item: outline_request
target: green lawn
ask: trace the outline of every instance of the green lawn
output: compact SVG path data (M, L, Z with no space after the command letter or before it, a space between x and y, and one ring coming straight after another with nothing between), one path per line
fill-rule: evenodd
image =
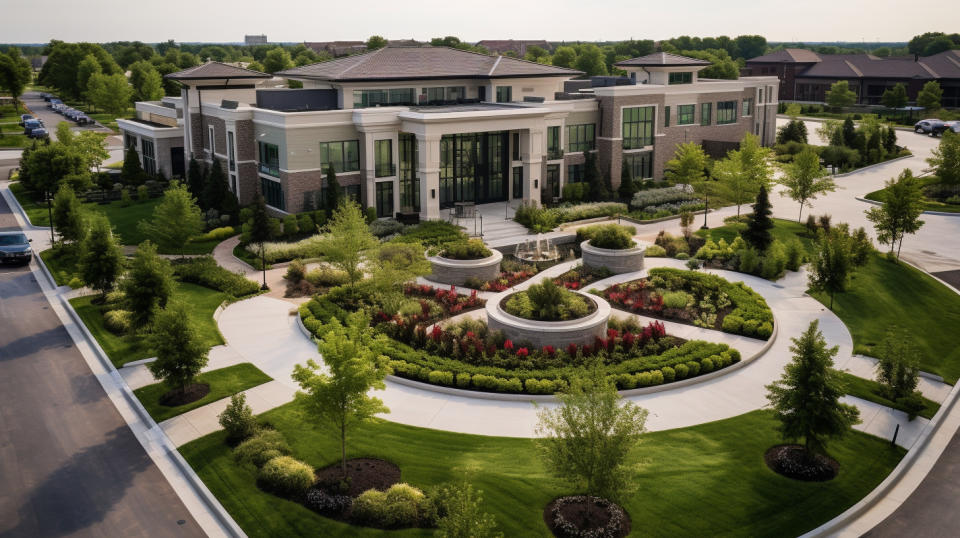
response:
M117 336L104 328L101 307L91 303L94 297L86 296L69 300L77 313L116 367L133 361L148 358L154 355L147 345L144 337L137 335ZM190 305L189 318L198 329L205 344L211 347L223 344L223 339L212 316L216 309L223 301L228 299L228 295L199 285L178 282L174 297Z
M814 236L810 234L804 225L794 221L779 219L772 219L774 223L772 234L775 239L785 242L795 237L799 238L808 252L812 251ZM723 239L729 244L747 227L743 223L734 223L703 230L697 230L694 234L704 237L708 236L715 241ZM745 206L744 212L750 212L749 206ZM695 219L695 223L702 222Z
M158 423L191 410L273 380L251 363L242 363L233 366L209 371L199 375L196 379L197 383L204 383L210 385L210 392L204 397L199 400L181 406L169 407L161 404L160 399L170 388L162 383L157 383L136 389L134 393L154 420Z
M912 336L920 355L921 370L942 376L947 383L955 384L960 376L960 346L956 345L957 329L960 325L960 296L928 275L903 263L893 263L878 253L873 253L865 266L856 270L846 291L834 296L834 310L853 335L855 353L873 355L875 346L881 342L889 327L896 325ZM829 297L821 292L810 294L825 305L829 305Z
M849 373L843 372L844 379L847 385L847 394L866 400L906 412L905 408L886 398L880 394L881 384L875 381L858 377ZM931 420L941 405L924 397L925 408L917 415Z
M61 247L54 249L48 249L40 252L40 256L43 260L58 286L64 286L69 285L75 279L80 279L81 285L71 286L74 288L82 287L82 276L77 266L78 260L75 249L67 247Z
M630 460L637 465L636 492L622 500L632 520L634 535L671 536L796 536L834 517L869 493L897 465L905 450L856 431L842 441L831 444L830 453L842 464L838 478L822 484L793 481L771 472L763 462L763 452L781 442L769 411L756 411L730 419L682 429L647 434ZM543 507L556 496L573 493L546 473L531 440L458 434L381 421L361 427L350 439L347 457L380 457L394 462L402 469L402 480L420 488L461 478L465 472L484 494L484 509L494 514L505 536L550 536L542 517ZM383 536L383 531L350 526L322 517L297 504L257 490L253 467L236 465L220 431L180 447L181 453L249 536ZM337 462L339 451L335 435L310 427L298 403L290 403L260 416L286 435L296 456L319 468ZM388 533L399 536L431 536L432 532L415 529Z
M949 204L940 202L926 198L924 198L924 205L923 209L926 211L934 211L956 213L960 213L960 204ZM873 201L884 202L888 188L885 188L866 194L865 198ZM939 182L939 178L932 176L920 178L923 185Z
M46 204L38 203L21 182L12 182L9 186L11 192L15 197L26 213L27 217L34 226L50 226L50 221Z

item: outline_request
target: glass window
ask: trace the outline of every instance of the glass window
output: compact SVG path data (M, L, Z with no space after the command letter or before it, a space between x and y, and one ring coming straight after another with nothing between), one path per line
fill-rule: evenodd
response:
M227 132L228 158L228 165L230 171L235 171L236 167L234 145L234 134L231 130Z
M512 169L513 193L513 199L519 199L523 198L523 166L519 166Z
M627 171L631 179L635 180L652 178L652 159L653 153L649 151L641 152L625 154L623 158L623 166Z
M560 189L560 166L555 164L553 165L547 165L546 178L541 187L541 203L552 203L554 198L558 198L561 194Z
M694 123L695 105L691 104L687 105L678 105L678 114L677 125L688 125Z
M581 124L579 125L571 125L567 126L567 135L568 151L573 152L581 152L595 150L595 124Z
M375 177L386 177L396 175L393 164L392 143L392 139L375 140Z
M400 195L400 211L420 211L420 182L416 174L417 160L417 144L415 135L408 133L399 133L399 173Z
M513 143L512 150L512 160L516 161L520 160L520 132L514 132L512 136Z
M762 104L763 102L764 104L764 90L761 86L761 88L759 88L759 98L758 102Z
M737 111L737 101L725 101L717 103L717 124L719 125L735 123L737 119L736 115Z
M360 170L359 161L358 140L350 141L320 142L320 154L321 168L325 174L329 165L333 165L335 172L340 173L345 172L356 171Z
M379 106L402 105L411 105L415 104L415 88L399 88L393 89L353 90L354 104L354 108L363 108Z
M464 99L466 95L465 87L460 86L458 87L446 87L446 101L458 101Z
M157 172L155 150L153 141L145 139L141 139L143 170L149 175L155 175Z
M692 84L692 72L675 72L669 73L668 80L668 84L672 85L675 84Z
M634 149L652 145L653 143L653 129L654 107L649 106L647 107L640 107L624 108L623 112L622 133L624 149Z
M284 210L285 206L282 186L280 182L266 178L261 177L261 189L264 197L267 204L277 209Z
M393 215L393 182L391 181L376 182L376 212L378 218L389 217Z
M710 126L712 119L712 103L701 103L701 126Z
M215 134L214 127L210 126L208 129L209 147L211 154L215 153Z
M671 116L671 107L669 106L665 106L664 109L664 124L665 128L670 126Z
M259 142L259 168L260 172L279 178L279 152L278 145Z
M427 104L435 104L442 103L445 99L445 90L443 87L424 88L424 92L427 97Z
M561 159L563 155L560 138L560 126L551 126L547 128L547 144L548 160L552 160Z
M574 164L568 165L567 170L567 183L578 183L584 181L584 176L585 166L582 162L581 164Z
M125 148L128 149L132 148L136 149L137 143L137 137L130 134L125 134Z
M496 86L496 102L512 102L512 86Z
M749 116L752 114L753 104L753 98L746 98L743 100L742 111L742 116Z

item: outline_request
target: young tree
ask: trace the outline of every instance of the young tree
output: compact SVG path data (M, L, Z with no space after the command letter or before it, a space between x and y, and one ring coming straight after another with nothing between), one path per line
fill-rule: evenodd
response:
M99 62L94 54L88 54L77 66L77 76L76 87L78 91L88 103L92 101L88 94L90 88L89 83L91 79L94 75L102 75L103 71Z
M293 67L292 59L289 53L283 48L278 46L270 50L269 50L263 60L263 66L266 71L271 74L280 71Z
M87 230L82 206L69 184L63 184L59 189L54 197L52 219L53 225L58 231L62 242L77 245L81 243L86 236Z
M332 215L327 224L328 232L322 243L321 251L325 260L348 274L351 288L363 277L363 268L362 263L368 255L366 251L373 249L379 245L379 241L373 236L358 204L349 200L341 203L337 210Z
M854 266L849 236L846 229L841 227L834 227L827 231L821 231L810 265L809 284L811 289L828 293L830 298L829 308L832 310L835 293L844 291Z
M123 270L123 263L124 259L121 249L114 236L110 222L103 214L95 213L89 217L89 231L82 244L79 262L83 281L94 290L100 291L102 296L113 289L116 282Z
M138 185L144 183L146 178L146 174L142 167L137 150L132 145L126 151L120 176L122 182L129 185Z
M148 339L150 347L156 353L157 359L147 365L155 379L161 380L174 391L184 394L208 361L208 348L203 342L197 329L189 318L187 306L179 301L172 301L157 313Z
M252 206L252 215L250 221L250 236L251 242L257 244L259 248L261 256L261 268L263 272L263 283L261 289L265 290L269 289L266 282L265 273L266 269L264 244L274 237L274 229L271 227L269 217L267 213L265 200L262 193L258 192Z
M885 152L889 154L893 154L897 152L897 138L896 131L893 127L889 127L884 131L883 138L883 145Z
M501 533L496 532L496 520L492 515L483 511L482 504L483 500L482 491L474 490L471 484L464 482L462 484L443 487L440 491L438 504L442 515L437 521L438 531L436 535L440 538L493 538L502 537Z
M326 176L325 207L328 212L335 212L344 198L344 192L336 177L336 173L332 164L329 164L327 169Z
M215 210L222 211L230 193L226 177L219 159L214 158L208 176L207 175L203 193L204 207Z
M122 288L126 295L127 301L132 312L132 321L134 326L140 328L149 326L153 321L156 311L165 307L173 293L174 287L173 271L168 260L162 258L157 255L157 247L148 240L139 245L131 263L126 279L122 283Z
M85 190L90 183L90 175L82 155L71 147L57 143L41 146L24 153L21 162L21 169L27 172L26 176L20 176L28 183L31 188L40 192L47 203L49 220L53 223L52 206L51 199L64 182L70 184L75 191ZM51 226L51 242L54 242L54 226Z
M877 381L884 385L888 398L895 401L901 398L912 395L917 389L919 373L919 356L910 336L906 331L900 330L896 327L890 327L877 350L878 363L876 365Z
M336 429L341 447L341 472L346 476L346 443L348 433L361 423L371 420L378 414L389 413L389 409L377 398L367 395L370 390L384 390L383 380L389 372L388 358L373 349L385 338L382 334L375 337L369 326L370 320L364 312L359 311L349 315L345 327L335 317L330 320L330 329L319 342L318 348L326 368L322 368L312 360L307 361L307 366L295 365L292 377L300 386L302 390L297 392L296 399L304 405L308 413L321 423Z
M74 136L70 144L71 148L79 152L84 159L88 168L94 168L99 172L102 164L110 155L106 148L106 134L88 130L83 130Z
M762 187L770 189L773 178L773 169L770 162L773 153L771 149L761 145L759 138L751 133L747 133L741 141L738 150L741 172L749 183L754 185L754 192Z
M139 230L158 245L160 249L168 252L177 250L183 257L185 245L190 238L203 232L204 221L200 210L187 188L175 179L164 193L160 202L153 211L152 219L140 221L138 225Z
M218 417L218 421L227 433L228 440L233 441L241 441L253 436L257 432L258 426L257 419L253 414L252 409L246 402L246 394L242 392L232 395L230 403Z
M935 110L940 108L943 91L938 82L936 81L928 81L923 87L917 95L917 105L929 110Z
M120 73L108 75L94 73L89 80L87 94L90 101L93 105L107 113L119 116L125 113L131 102L133 95L133 89L129 84L125 76Z
M631 402L623 402L614 385L600 364L593 364L587 371L571 380L570 391L558 395L561 405L553 409L538 410L537 443L548 469L558 477L567 481L576 489L590 495L614 500L630 485L630 477L625 464L627 456L645 430L647 411Z
M938 146L932 150L931 157L926 160L943 184L952 185L955 189L960 186L960 134L956 134L948 129L943 134Z
M419 276L430 275L431 267L429 262L424 255L424 249L421 245L414 243L385 243L376 248L368 251L361 265L369 268L369 284L375 292L385 311L392 314L397 312L404 302L403 284Z
M845 80L841 80L832 84L830 88L826 93L826 101L829 106L835 109L845 108L853 105L856 101L857 97L856 93L849 88L849 82Z
M59 121L55 129L56 141L67 146L71 146L73 142L75 134L74 134L69 123L65 121Z
M153 64L145 60L141 60L130 65L130 83L134 90L134 101L153 101L158 100L163 97L164 93L162 77Z
M872 222L877 233L877 240L882 244L889 244L891 256L895 246L902 243L903 236L908 233L916 233L925 222L919 219L923 212L923 196L920 182L914 178L910 169L905 169L896 180L887 180L884 198L884 204L878 207L873 207L865 211L868 220ZM899 248L897 255L899 260Z
M794 157L793 162L786 164L784 168L784 174L780 182L787 190L781 192L781 195L789 195L791 199L800 203L800 212L798 216L798 222L800 222L803 206L821 194L835 190L836 186L833 180L828 174L827 170L820 165L819 155L812 149L806 148Z
M0 54L0 87L9 92L14 101L15 111L19 113L19 107L20 103L19 98L22 94L24 89L33 79L33 71L29 61L21 55L20 49L16 47L10 47L6 54Z
M708 158L700 145L694 142L687 142L677 146L674 157L666 163L666 179L675 184L690 184L696 192L704 197L706 201L704 213L704 228L707 228L707 215L709 208L709 197L713 184L705 172L708 165Z
M366 45L367 50L375 50L383 48L387 46L388 42L384 37L377 35L373 35L368 38Z
M908 97L905 85L902 83L898 83L892 88L884 91L881 97L881 102L885 107L893 109L906 107L908 101Z
M813 321L800 337L792 339L793 360L786 366L781 379L767 386L767 396L776 418L780 423L778 429L787 441L803 439L807 454L824 454L828 440L841 438L856 424L860 422L858 409L851 405L840 403L839 399L846 394L842 374L832 366L838 350L836 346L828 348L825 340L818 329L818 321Z
M771 205L767 193L766 188L761 187L756 197L756 201L753 205L753 212L749 215L746 228L741 234L745 242L756 249L760 252L765 252L773 242L773 237L770 231L774 228L774 224L771 218Z

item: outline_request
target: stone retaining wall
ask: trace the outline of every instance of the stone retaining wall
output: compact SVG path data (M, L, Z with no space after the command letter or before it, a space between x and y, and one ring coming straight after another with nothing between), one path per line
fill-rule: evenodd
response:
M619 274L638 271L643 268L644 255L646 246L640 243L632 249L619 250L607 249L595 247L589 244L589 240L581 242L582 259L585 266L596 269L605 267L614 274Z
M487 321L489 329L502 331L505 337L519 344L528 343L538 348L548 345L561 349L572 343L580 345L592 345L597 337L606 337L607 323L612 310L608 302L602 298L581 293L585 297L597 303L597 309L586 317L574 320L550 322L530 320L511 315L502 308L501 304L509 295L504 295L498 300L488 301L486 305Z
M458 260L445 258L438 256L428 257L432 267L432 273L427 278L433 281L453 285L462 285L471 278L475 278L485 282L496 278L500 272L500 263L504 255L499 250L492 250L492 255L486 258L475 260Z

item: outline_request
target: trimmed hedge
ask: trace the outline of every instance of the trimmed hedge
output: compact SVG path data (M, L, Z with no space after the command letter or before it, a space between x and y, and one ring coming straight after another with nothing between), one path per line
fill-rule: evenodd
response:
M193 258L174 265L174 271L181 281L193 283L223 292L236 297L241 297L255 293L259 290L258 284L239 273L234 273L218 265L211 255Z

